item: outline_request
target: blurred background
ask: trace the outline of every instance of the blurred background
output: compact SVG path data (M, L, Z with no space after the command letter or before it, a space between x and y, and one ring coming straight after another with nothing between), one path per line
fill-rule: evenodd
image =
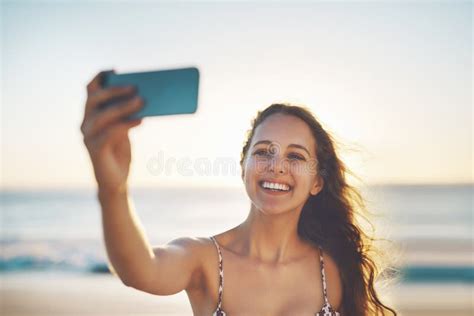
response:
M402 277L390 286L380 288L384 300L404 315L473 315L473 255L472 22L473 4L469 1L308 1L299 3L263 1L214 2L128 1L1 1L2 106L1 111L1 237L0 269L1 315L192 315L186 294L158 297L128 288L108 272L93 171L80 132L87 84L99 70L113 69L118 73L196 66L200 71L199 106L196 114L148 118L130 133L133 149L130 186L134 206L152 245L160 245L180 236L211 236L238 225L248 214L250 203L240 179L239 155L252 117L271 103L283 101L306 105L341 143L340 156L364 182L354 182L365 194L379 236L394 241L401 251L393 251Z

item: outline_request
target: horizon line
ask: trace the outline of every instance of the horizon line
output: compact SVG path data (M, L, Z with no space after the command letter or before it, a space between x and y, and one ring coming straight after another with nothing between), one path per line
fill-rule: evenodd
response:
M168 184L140 185L129 185L129 191L145 189L177 189L184 188L207 189L215 188L230 189L235 189L244 188L243 184L238 185L232 184L226 184L218 183L214 184L210 183L201 184L191 183L172 183ZM81 190L96 190L98 186L92 185L68 185L66 184L62 186L54 185L56 186L30 186L32 187L25 186L21 187L17 186L8 186L0 187L0 192L17 191L57 191L62 190L66 191ZM412 186L474 186L474 181L469 182L461 181L452 182L446 181L444 182L382 182L366 183L362 185L366 187L393 186L403 186L407 187ZM359 187L356 184L355 187Z

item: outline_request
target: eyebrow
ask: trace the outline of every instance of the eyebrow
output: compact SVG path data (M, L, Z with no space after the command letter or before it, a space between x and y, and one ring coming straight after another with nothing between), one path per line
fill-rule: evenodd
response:
M307 152L308 155L311 156L310 152L304 146L297 144L289 144L288 147L292 147L301 149ZM263 140L256 142L253 147L254 147L260 144L271 144L272 142L268 140Z

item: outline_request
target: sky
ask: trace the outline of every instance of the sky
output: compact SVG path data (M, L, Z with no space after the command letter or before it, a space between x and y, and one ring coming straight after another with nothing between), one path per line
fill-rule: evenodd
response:
M138 187L184 185L241 186L239 161L241 149L252 119L258 111L275 102L292 102L309 107L324 127L341 142L340 155L352 171L368 184L417 183L473 183L472 90L472 2L450 1L389 1L373 2L345 1L292 3L264 1L229 2L87 1L1 1L1 189L90 187L95 184L91 164L79 130L86 98L86 85L99 70L114 69L117 73L177 68L194 66L200 69L199 104L196 114L148 118L130 132L133 154L130 183ZM178 160L191 166L185 169L178 167Z

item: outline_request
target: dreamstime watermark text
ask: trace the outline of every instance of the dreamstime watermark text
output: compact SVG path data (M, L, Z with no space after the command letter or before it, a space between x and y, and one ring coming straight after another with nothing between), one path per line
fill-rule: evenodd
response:
M184 157L177 158L172 156L166 157L164 152L160 151L148 159L147 164L147 169L149 173L155 176L165 175L170 176L176 173L181 176L191 177L196 176L240 176L240 163L237 159L230 157L217 157L213 158L201 157L196 158ZM305 174L314 175L318 173L318 163L316 159L305 159L304 161L293 159L287 157L279 158L275 151L268 155L256 156L251 156L244 167L249 168L258 175L268 174L272 172L279 173ZM325 170L319 170L319 172L323 177L327 175Z
M193 159L189 157L180 157L182 158L169 157L165 158L164 152L160 151L157 155L148 159L147 164L147 169L153 176L163 175L168 176L172 175L174 171L181 176L233 176L237 175L237 170L238 162L231 157L218 157L211 159L204 157L200 157Z

